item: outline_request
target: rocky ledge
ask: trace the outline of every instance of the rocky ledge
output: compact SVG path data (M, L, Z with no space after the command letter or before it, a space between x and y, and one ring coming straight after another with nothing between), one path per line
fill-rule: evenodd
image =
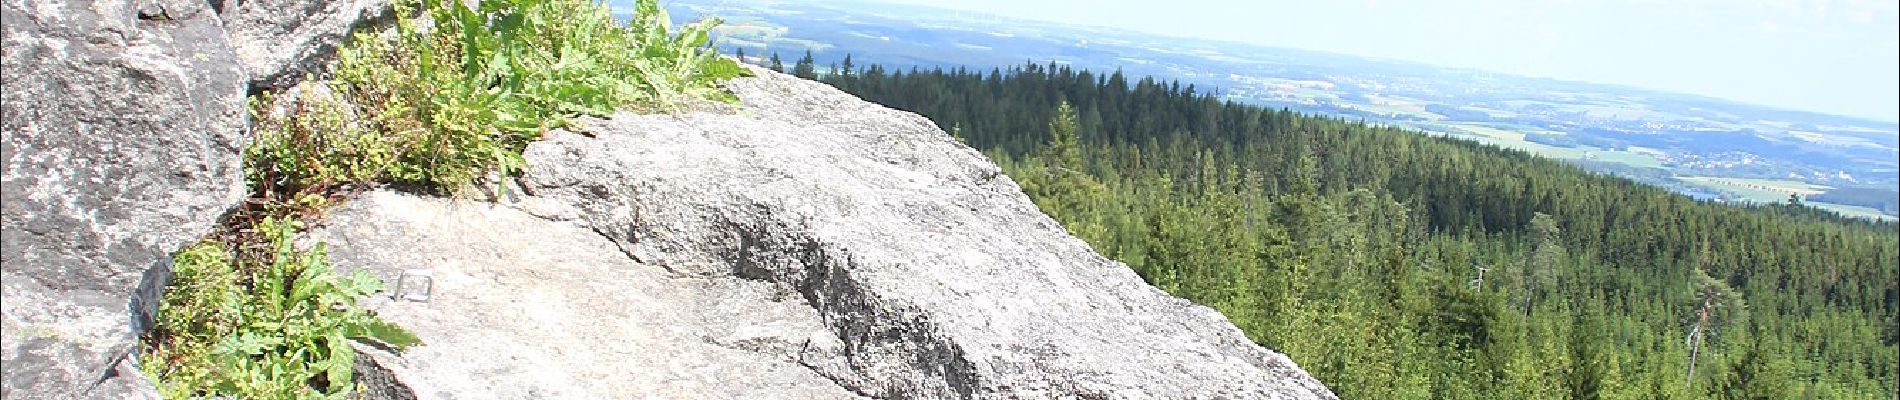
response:
M340 209L318 237L329 242L336 265L369 268L394 283L405 271L426 271L436 282L428 302L371 299L372 307L387 319L416 330L426 344L400 356L379 352L374 357L391 398L525 398L1010 398L1327 399L1332 394L1285 357L1252 343L1219 313L1151 288L1124 265L1102 257L1041 212L998 167L919 116L870 104L824 85L765 71L729 84L746 105L734 112L617 116L582 122L528 148L529 169L499 202L456 201L377 191Z

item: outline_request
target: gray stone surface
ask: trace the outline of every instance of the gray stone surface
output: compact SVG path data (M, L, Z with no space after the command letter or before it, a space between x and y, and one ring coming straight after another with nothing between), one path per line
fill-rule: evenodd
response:
M400 357L374 350L364 352L375 365L360 367L375 399L609 399L620 398L713 399L823 399L856 397L850 392L801 364L805 349L835 342L814 311L796 297L782 297L769 284L748 280L680 277L653 265L638 263L621 254L614 243L574 221L551 221L491 203L449 200L379 191L362 196L341 208L314 237L327 243L333 262L340 268L366 268L394 286L406 269L428 270L433 282L428 302L398 301L381 296L362 302L385 319L415 331L425 344L405 351Z
M0 380L0 396L9 399L135 398L156 396L126 357L134 348L141 317L151 312L169 272L168 255L210 231L216 219L243 196L238 161L242 138L245 75L229 47L217 15L203 1L5 0L0 18L4 26L4 55L0 57L0 156L0 272L0 357L5 367Z
M741 280L767 284L782 298L798 300L830 334L800 349L800 363L855 393L876 398L1011 398L1324 399L1334 395L1285 357L1253 344L1219 313L1149 287L1126 266L1101 257L1038 210L1011 179L974 150L960 144L920 116L876 106L821 84L758 70L761 76L729 84L747 105L740 112L645 116L622 114L607 120L589 120L529 146L518 208L550 220L577 221L609 239L638 263L665 268L674 279ZM705 286L734 307L758 303L731 286ZM600 275L631 291L649 290L620 276ZM543 242L572 240L549 235Z
M241 2L233 0L235 6L225 12L225 24L238 57L251 74L251 84L254 88L282 89L291 87L309 75L322 76L327 64L335 59L337 50L348 41L353 31L392 21L394 15L390 0L246 0Z

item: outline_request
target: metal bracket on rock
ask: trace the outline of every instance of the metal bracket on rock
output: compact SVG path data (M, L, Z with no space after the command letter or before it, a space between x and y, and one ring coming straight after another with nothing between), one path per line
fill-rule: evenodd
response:
M398 278L392 295L393 299L400 301L428 302L431 297L433 286L433 277L432 270L424 269L410 269L403 271Z

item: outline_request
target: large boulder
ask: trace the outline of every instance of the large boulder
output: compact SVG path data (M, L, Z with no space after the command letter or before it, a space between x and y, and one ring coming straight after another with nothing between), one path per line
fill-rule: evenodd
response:
M8 399L150 397L151 388L125 360L154 307L169 273L169 254L210 232L218 218L243 197L239 164L247 77L227 44L218 16L203 1L45 0L6 0L3 5L4 53L0 59L0 157L0 275L0 339L4 373L0 377L0 396Z
M525 395L638 397L1330 399L1335 396L1287 358L1253 344L1219 313L1148 286L1128 267L1098 255L1035 207L1012 180L977 152L960 144L922 117L874 105L817 83L755 69L762 76L730 82L746 106L735 112L645 116L622 114L606 120L585 120L529 146L527 171L498 207L376 193L343 209L324 234L339 265L372 269L395 281L404 269L432 270L437 286L430 302L369 301L384 317L417 330L427 344L406 354L373 357L423 397L484 398L497 389ZM744 391L732 386L787 388L783 391Z
M238 56L251 75L251 86L255 89L281 90L293 86L308 75L322 75L340 47L347 43L352 32L393 21L394 13L390 0L227 0L213 3L225 8L225 26Z

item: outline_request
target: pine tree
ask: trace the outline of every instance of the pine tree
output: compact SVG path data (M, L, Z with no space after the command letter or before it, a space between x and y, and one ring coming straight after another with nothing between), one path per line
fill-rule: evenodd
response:
M1537 211L1533 215L1528 228L1534 242L1531 255L1522 264L1518 275L1522 288L1522 311L1525 316L1530 316L1534 302L1548 291L1544 288L1549 285L1557 265L1563 259L1565 251L1559 240L1561 231L1553 217Z
M1689 348L1687 371L1685 377L1685 386L1693 386L1699 356L1706 339L1722 323L1731 323L1745 315L1746 306L1740 294L1723 281L1712 277L1705 271L1705 266L1699 266L1692 271L1697 304L1694 314L1692 327L1684 341ZM1705 243L1704 258L1710 257Z
M1790 384L1792 380L1786 370L1787 364L1784 360L1769 358L1762 338L1757 337L1742 353L1735 363L1736 367L1729 373L1728 378L1717 391L1720 398L1726 399L1749 400L1788 399L1797 398Z
M1074 171L1083 169L1079 129L1074 108L1068 102L1064 101L1058 105L1055 115L1048 124L1049 140L1044 148L1047 153L1044 159L1052 162L1052 167Z
M770 57L770 69L776 72L784 73L785 70L780 57L778 53L774 52Z
M796 61L792 71L792 75L805 79L817 79L817 75L815 67L815 61L811 51L807 50L802 58Z

